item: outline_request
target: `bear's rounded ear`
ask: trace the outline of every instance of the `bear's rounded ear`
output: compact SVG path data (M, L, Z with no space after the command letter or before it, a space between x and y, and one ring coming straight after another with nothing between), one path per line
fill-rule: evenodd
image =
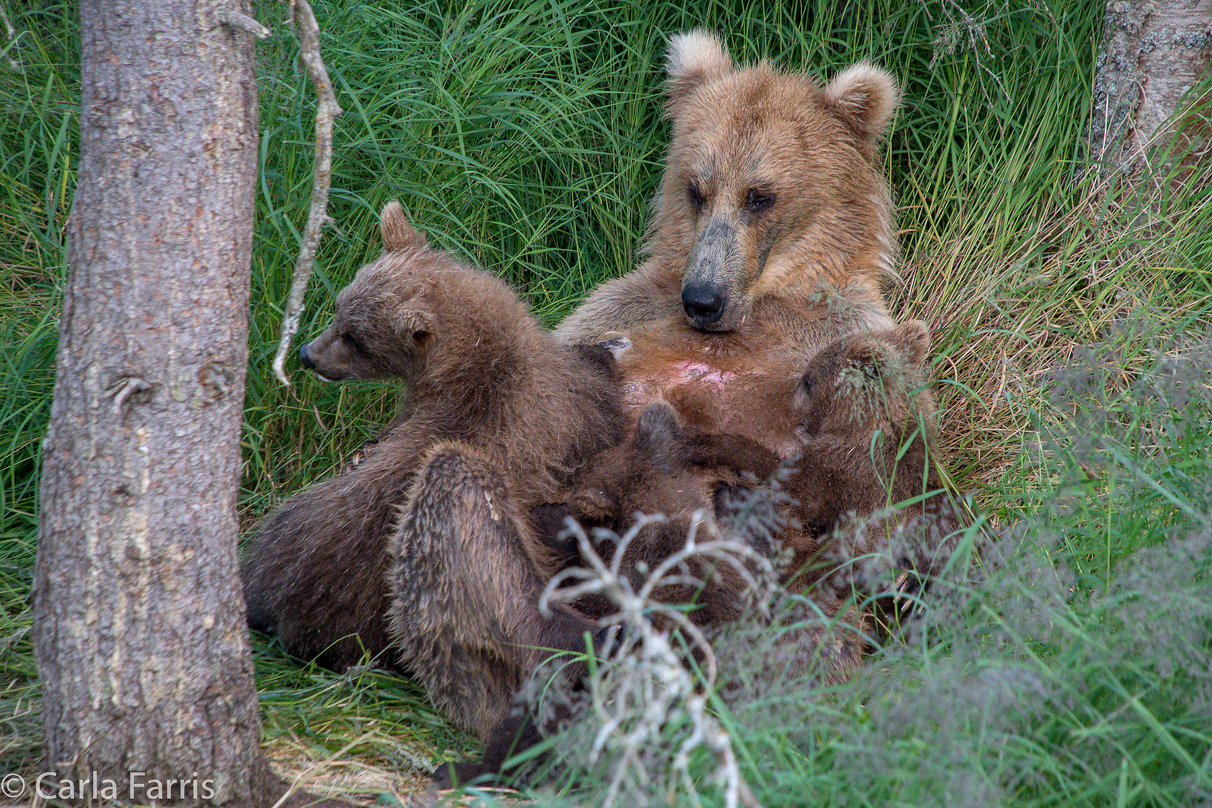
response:
M435 319L431 313L419 307L415 299L411 299L400 306L395 315L393 324L398 337L407 344L414 345L419 343L435 329Z
M414 228L408 221L401 205L397 200L392 200L384 206L380 215L380 229L384 251L389 252L400 251L410 247L417 248L428 246L425 236Z
M675 114L680 103L704 82L729 74L733 69L732 59L716 35L702 29L697 29L690 32L673 36L670 40L667 51L666 62L668 77L666 86L668 115Z
M926 323L920 320L910 320L896 327L891 333L888 338L889 343L901 354L902 358L908 365L917 368L924 367L929 351L931 342L929 328Z
M899 102L899 91L897 83L891 74L866 62L860 62L842 71L824 88L824 101L826 106L868 144L872 144L883 134Z
M676 414L672 408L663 402L658 402L645 407L637 421L633 441L637 452L649 459L659 471L668 474L676 473L684 469L687 462L687 449Z

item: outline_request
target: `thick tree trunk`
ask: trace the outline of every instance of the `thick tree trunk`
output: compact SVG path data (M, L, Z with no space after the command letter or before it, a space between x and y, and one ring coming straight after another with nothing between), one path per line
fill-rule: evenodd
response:
M1164 127L1184 102L1194 115L1179 123L1180 148L1194 147L1197 151L1207 145L1208 117L1212 112L1212 100L1189 91L1207 79L1212 61L1212 0L1108 0L1094 90L1094 110L1089 137L1092 157L1124 171L1135 169L1153 145L1166 142L1175 132Z
M70 797L167 804L255 805L267 801L274 786L260 748L260 723L236 559L239 440L247 358L247 309L258 135L252 36L221 22L227 11L249 11L249 0L83 0L81 141L78 183L67 236L70 278L62 313L52 414L44 445L40 527L34 593L36 651L42 684L47 767L61 778L90 780L70 794L48 779L41 789Z

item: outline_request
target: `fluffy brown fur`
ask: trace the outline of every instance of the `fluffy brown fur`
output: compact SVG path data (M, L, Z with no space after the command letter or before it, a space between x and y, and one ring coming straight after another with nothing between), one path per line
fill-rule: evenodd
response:
M898 102L897 84L887 73L867 64L852 65L823 87L806 75L779 71L767 63L737 69L716 36L699 31L673 37L668 48L667 111L673 126L665 173L645 249L647 258L636 271L599 287L557 330L564 343L596 343L609 331L631 332L647 323L684 320L697 330L728 332L740 329L758 302L771 299L797 306L818 294L821 287L852 288L857 302L882 304L881 286L893 273L897 252L889 188L876 161L877 144Z
M926 388L925 364L930 343L928 327L919 321L910 321L894 328L867 334L855 333L836 339L811 357L792 400L799 415L796 431L804 447L787 489L800 503L796 513L804 529L822 535L832 534L824 556L843 563L866 557L877 568L885 558L895 569L924 574L935 574L953 546L951 539L965 521L942 482L937 456L931 457L936 444L934 403Z
M637 510L658 511L660 502L678 502L668 489L683 475L697 487L680 486L683 504L672 513L687 512L713 497L717 517L728 519L726 501L739 476L748 473L750 481L781 477L779 484L792 501L777 529L780 542L793 556L787 583L798 590L818 580L824 566L872 554L890 555L899 567L929 573L947 544L943 539L961 525L943 484L935 456L935 408L927 386L928 329L918 320L873 332L853 331L834 338L806 357L790 349L778 353L779 362L752 369L732 364L734 356L726 351L715 352L710 373L684 374L681 382L657 392L678 409L686 426L639 430L632 444L609 450L593 463L573 501L578 518L593 520L609 509L597 501L612 504L615 516ZM666 355L645 355L655 344L619 337L609 341L626 381L625 388L644 383L646 367L668 368ZM653 395L625 393L632 407ZM651 420L662 405L649 405L639 418ZM690 335L688 340L716 341L718 337ZM732 348L732 341L719 341L720 348ZM745 499L744 485L733 498ZM676 345L666 344L671 354L678 354Z
M807 526L827 530L845 513L867 514L941 486L927 449L935 443L933 403L926 391L924 367L929 348L929 331L922 321L910 321L892 329L867 334L854 332L834 340L814 355L808 363L791 398L798 415L796 433L804 447L792 486L801 493L800 515Z
M711 382L668 389L663 395L699 422L680 427L670 410L658 404L644 410L632 441L598 456L570 499L574 515L583 522L618 529L634 511L669 513L669 537L656 532L630 551L646 561L667 557L682 541L692 511L713 501L717 520L710 529L741 536L758 546L735 515L752 501L756 481L775 480L788 498L771 528L790 558L784 583L795 592L812 585L835 566L868 557L865 567L890 565L896 572L933 573L950 552L950 538L964 523L941 479L935 456L935 408L927 386L928 329L920 320L883 330L843 334L802 360L789 351L781 364L747 372L738 369L722 400L710 394ZM609 342L624 373L632 374L650 358L636 355L643 349L619 338ZM705 606L737 609L741 596L728 588L725 578L706 594ZM722 613L706 619L709 624L728 621ZM855 582L845 568L836 582Z
M733 470L730 457L741 439L693 433L681 427L673 410L662 404L654 404L641 414L631 439L598 455L569 495L568 512L586 531L604 527L607 531L597 545L598 554L609 563L617 549L614 538L629 532L637 514L659 515L662 519L645 524L624 549L619 568L638 591L650 572L685 545L687 536L694 528L701 543L723 536L713 505L715 486L724 482L739 482L741 475ZM701 626L730 621L739 616L748 594L742 576L731 566L694 557L686 563L687 581L658 588L652 595L659 602L694 605L689 617ZM581 612L596 617L614 612L614 605L586 598L574 604ZM574 544L563 551L569 563L583 564Z
M457 724L484 738L505 718L514 696L525 680L554 651L586 651L585 634L598 632L595 623L566 606L554 603L546 615L538 609L541 593L555 570L548 561L536 563L531 547L534 543L528 512L510 488L513 481L500 473L500 466L468 444L440 443L427 455L391 542L389 626L398 658L424 687L436 707Z
M780 484L793 501L782 539L793 554L791 569L796 590L817 581L831 566L864 557L884 557L900 570L927 574L934 572L951 546L947 539L963 522L941 480L935 449L935 407L927 387L925 364L930 342L926 325L916 320L898 326L870 333L855 332L838 337L819 350L787 379L764 378L771 390L751 396L768 407L785 406L778 419L792 426L777 437L778 452L756 442L737 443L730 459L733 467L763 478L772 476L780 466L786 469Z
M489 274L467 268L448 255L432 250L406 220L397 202L385 207L379 224L385 250L339 294L333 323L302 351L305 364L329 380L403 377L409 391L406 412L357 466L338 476L315 484L294 496L263 522L241 566L252 627L277 632L287 652L340 669L388 648L387 541L427 454L444 441L461 441L475 448L478 457L507 476L509 496L524 515L533 504L561 499L584 460L622 440L624 425L611 358L598 348L562 348L543 330L510 288ZM542 545L530 543L523 549L535 566L546 566Z

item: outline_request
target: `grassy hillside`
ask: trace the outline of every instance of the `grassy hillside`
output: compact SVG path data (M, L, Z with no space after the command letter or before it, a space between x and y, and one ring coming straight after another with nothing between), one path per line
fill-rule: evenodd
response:
M699 25L723 33L733 55L827 76L862 57L875 60L902 80L905 101L887 141L885 161L901 212L902 281L892 292L898 316L929 321L949 469L1005 537L982 573L937 593L922 629L873 659L869 673L827 693L789 681L716 706L756 795L766 805L1194 805L1212 798L1212 582L1209 384L1212 379L1212 164L1172 173L1164 162L1141 191L1100 186L1082 151L1103 6L1102 1L701 3L695 8L620 0L472 0L466 3L317 3L324 53L344 115L336 124L331 212L302 326L304 336L323 327L336 292L377 251L376 212L394 197L431 239L507 276L552 324L596 284L634 266L667 135L659 94L667 35ZM64 234L74 183L78 119L78 31L73 5L43 3L9 11L15 34L0 43L0 105L0 520L0 769L34 771L38 761L38 689L29 637L39 443L49 411L59 298L65 281ZM293 491L333 471L392 414L399 394L391 385L325 386L295 369L291 389L275 384L269 368L310 187L313 100L278 3L262 0L257 14L276 34L257 48L263 136L254 255L242 514L248 524ZM256 641L268 747L284 771L353 796L400 793L439 757L465 754L475 745L437 717L411 682L366 669L339 676L298 664ZM565 777L570 800L609 772L573 759ZM622 803L692 804L681 787L673 794L630 794ZM703 785L705 802L719 804L720 792Z

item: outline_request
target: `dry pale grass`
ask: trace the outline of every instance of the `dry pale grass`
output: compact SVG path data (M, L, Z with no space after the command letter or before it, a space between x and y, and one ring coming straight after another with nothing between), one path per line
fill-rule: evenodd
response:
M297 737L278 737L266 745L265 752L273 771L290 785L292 791L302 791L322 798L340 800L355 805L370 805L388 798L403 806L420 803L433 781L420 769L403 769L365 750L365 745L383 741L372 731L355 738L334 753ZM422 753L425 758L432 757L432 749Z
M897 319L918 318L930 323L935 333L935 391L942 407L941 448L954 478L965 488L986 492L995 489L1020 462L1022 449L1031 439L1031 418L1046 410L1046 385L1054 368L1069 363L1081 347L1104 341L1147 308L1152 313L1150 329L1175 328L1209 303L1207 296L1175 294L1176 272L1198 269L1182 266L1175 243L1193 237L1209 218L1208 211L1196 205L1164 215L1157 212L1158 198L1111 200L1105 194L1091 190L1074 205L1053 205L1039 218L1010 233L996 233L979 209L947 222L943 232L915 232L917 245L903 266L904 285L898 291ZM1130 344L1118 354L1123 376L1129 379L1147 358Z

